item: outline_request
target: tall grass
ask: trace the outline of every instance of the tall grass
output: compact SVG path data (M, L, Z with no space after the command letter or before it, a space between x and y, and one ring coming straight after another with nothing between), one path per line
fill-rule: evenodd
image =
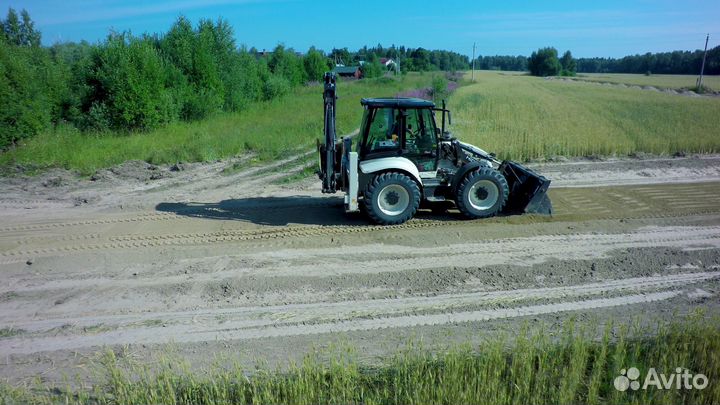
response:
M483 72L475 75L477 83L460 88L451 99L450 107L454 114L454 132L459 138L478 145L491 152L496 152L500 157L521 160L553 156L624 155L639 152L670 154L681 152L710 153L720 151L720 98L694 98L633 89L600 86L582 83L570 83L527 76L498 74L493 72Z
M101 363L101 380L91 388L55 390L40 385L33 388L2 386L0 393L5 403L61 403L156 404L281 403L304 404L472 404L476 403L521 404L628 404L643 403L666 404L707 404L720 402L720 319L710 320L696 315L656 327L623 324L599 326L594 323L568 321L555 333L547 328L532 329L525 327L515 336L494 336L476 348L468 345L455 346L433 353L420 346L410 345L376 367L363 366L355 351L347 347L308 355L303 361L284 370L271 371L264 367L249 374L239 366L216 366L205 372L192 371L187 364L175 357L164 357L159 365L150 366L128 363L109 350ZM635 366L641 370L641 385L650 366L659 373L672 374L678 366L706 375L710 383L706 389L657 389L617 391L612 383L620 370Z
M259 159L270 159L285 155L301 148L309 149L314 145L315 139L322 137L323 113L321 85L312 85L295 89L291 94L268 102L260 102L239 113L223 113L202 121L187 123L177 122L156 130L145 133L122 134L118 133L82 133L69 126L63 126L25 141L20 147L0 154L0 166L23 165L31 168L60 167L77 170L85 174L129 160L142 160L157 164L162 163L209 161L233 156L249 151L255 152ZM398 92L410 89L430 86L431 74L409 74L397 79L380 78L349 82L340 81L338 91L337 128L339 134L349 133L359 126L362 113L359 101L362 97L392 96Z
M592 73L582 73L575 78L578 80L582 80L613 83L618 83L630 85L647 86L652 86L663 89L692 89L696 87L697 75L680 75L654 74L650 75L634 74L614 74ZM703 80L704 86L716 91L720 91L720 76L710 76L706 75Z

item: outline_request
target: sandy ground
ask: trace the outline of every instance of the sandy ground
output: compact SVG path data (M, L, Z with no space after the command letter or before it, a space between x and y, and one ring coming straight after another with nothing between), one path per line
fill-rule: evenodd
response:
M20 176L0 180L3 192L0 204L0 377L14 383L38 378L59 382L66 376L89 374L87 366L103 348L123 349L139 360L163 351L168 343L190 363L201 367L220 355L249 363L259 359L276 365L341 341L353 344L368 361L376 361L414 338L432 348L453 342L480 342L486 334L501 330L513 331L524 322L544 321L553 326L570 316L627 319L637 316L664 318L702 308L717 314L720 299L720 156L566 161L532 165L554 181L550 193L556 213L551 217L513 216L474 221L461 220L457 211L438 216L422 211L416 219L396 227L370 226L361 215L344 215L341 196L322 195L315 178L291 182L286 179L306 167L309 154L301 154L270 165L253 165L251 156L221 162L158 167L134 161L83 179L61 170L31 178Z

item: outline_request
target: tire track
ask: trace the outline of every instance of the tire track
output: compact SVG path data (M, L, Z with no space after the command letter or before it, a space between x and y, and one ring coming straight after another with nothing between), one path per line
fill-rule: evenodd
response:
M284 324L278 317L276 322L264 323L260 321L227 321L211 324L206 323L166 325L158 327L136 328L123 329L91 335L76 335L48 337L18 337L0 340L0 351L6 355L29 354L47 351L72 350L109 345L179 343L260 339L321 334L417 327L418 326L436 326L461 323L479 322L556 313L641 304L670 299L679 296L684 291L676 290L614 297L582 300L507 308L463 311L418 315L405 315L322 322L314 324Z
M684 273L661 276L639 277L568 286L508 290L500 291L485 290L429 296L416 296L388 299L353 300L349 301L278 305L171 312L156 312L148 314L133 314L35 320L17 322L6 317L0 318L5 323L12 322L14 326L31 332L47 330L69 324L78 327L87 327L99 324L120 326L135 324L160 318L167 323L196 323L202 319L211 320L219 316L230 317L249 322L247 326L276 325L280 323L316 323L329 320L336 321L370 317L386 317L411 313L424 313L440 311L454 311L460 308L516 303L541 299L571 299L611 293L623 293L675 288L679 285L686 285L720 278L720 271L708 272Z
M186 283L208 283L245 276L258 277L294 276L299 275L319 277L342 274L353 275L428 269L441 266L472 267L477 263L484 266L505 264L526 265L541 262L554 258L569 260L604 256L617 249L651 247L709 247L720 248L720 227L660 227L625 233L578 233L484 240L472 243L461 243L429 248L417 247L399 247L389 244L368 244L360 246L281 250L259 253L247 253L234 256L249 259L249 264L222 268L208 273L172 275L152 274L150 278L111 275L107 277L74 278L68 273L59 274L63 278L46 280L22 287L23 291L54 291L108 287L128 289ZM0 287L0 293L15 291L12 279L8 279L5 287ZM260 267L254 263L264 263ZM454 253L448 258L448 252Z
M187 246L239 242L245 242L340 235L374 232L385 232L440 227L457 226L458 222L417 219L400 225L386 226L359 226L355 227L339 226L301 226L290 228L250 231L241 230L183 234L139 235L112 236L104 243L90 244L82 243L66 246L19 250L13 250L0 253L0 257L9 259L0 262L0 264L9 264L24 261L27 256L52 255L87 251ZM656 219L682 217L687 215L660 214L658 215L644 215L631 217L599 218L604 220L611 219ZM484 220L466 221L464 225L471 225ZM696 215L714 213L720 210L705 212L697 212ZM96 221L100 224L111 223L111 221ZM82 241L86 238L74 238L70 240Z
M19 225L0 228L0 233L4 233L22 231L29 231L48 230L60 228L83 226L106 225L113 224L137 222L156 221L163 221L177 218L176 214L163 212L141 213L131 217L94 219L90 220L68 221L64 221L41 224Z

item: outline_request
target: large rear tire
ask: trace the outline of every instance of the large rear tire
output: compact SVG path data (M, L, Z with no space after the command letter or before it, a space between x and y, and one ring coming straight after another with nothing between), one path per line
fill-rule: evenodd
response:
M388 225L402 224L413 217L417 211L420 201L420 190L416 182L406 175L395 172L387 172L375 176L369 184L364 193L363 203L370 219L377 224Z
M480 218L485 218L494 216L502 210L507 200L509 189L507 181L501 173L489 167L481 167L466 175L458 187L456 193L456 204L461 213L466 217L471 219Z

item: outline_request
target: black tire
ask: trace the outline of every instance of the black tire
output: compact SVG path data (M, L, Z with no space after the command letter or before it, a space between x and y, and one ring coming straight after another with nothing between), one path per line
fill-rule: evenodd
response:
M494 216L502 210L507 200L509 189L507 181L501 173L489 167L481 167L476 170L472 171L466 175L457 188L456 193L456 204L458 209L465 217L473 219L478 218L485 218Z
M387 172L375 176L368 185L364 193L363 203L368 216L374 223L385 225L393 225L403 223L410 219L414 216L418 209L420 201L420 189L416 182L405 174L394 172ZM397 214L392 212L397 210Z

